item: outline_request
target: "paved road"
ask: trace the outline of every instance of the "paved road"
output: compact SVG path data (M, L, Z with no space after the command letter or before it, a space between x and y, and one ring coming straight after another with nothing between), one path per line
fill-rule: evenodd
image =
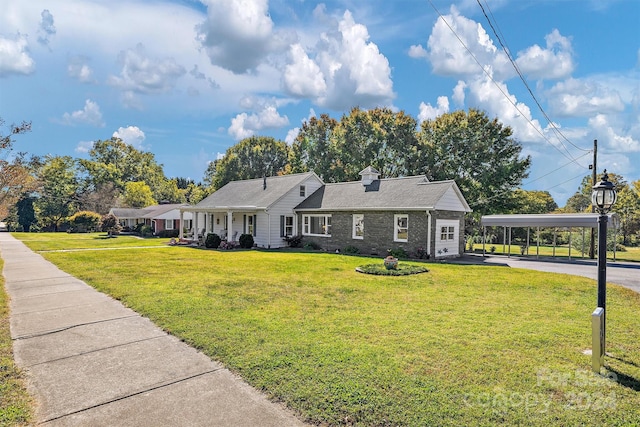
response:
M477 264L502 265L514 268L518 268L529 269L548 272L568 274L587 277L597 281L597 261L588 259L574 259L570 261L557 258L542 258L538 260L534 257L501 256L489 255L483 258L482 255L466 254L462 258L460 262L465 262ZM614 262L609 262L607 265L607 283L615 283L640 293L640 263Z
M51 264L8 233L0 233L0 254L4 260L5 285L10 298L11 319L10 326L16 364L26 370L29 390L37 401L36 422L48 426L299 426L305 425L285 408L270 401L220 364L159 329L152 322Z

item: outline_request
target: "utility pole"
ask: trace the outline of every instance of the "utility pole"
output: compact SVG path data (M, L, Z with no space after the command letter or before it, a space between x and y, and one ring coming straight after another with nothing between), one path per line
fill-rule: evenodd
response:
M592 186L596 186L597 164L597 140L594 140L593 156L592 173ZM595 259L595 229L591 227L590 238L589 259ZM593 213L595 213L595 207L592 202L591 211Z

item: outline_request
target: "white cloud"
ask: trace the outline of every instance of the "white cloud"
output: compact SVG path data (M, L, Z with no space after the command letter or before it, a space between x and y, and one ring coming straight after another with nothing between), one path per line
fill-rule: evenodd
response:
M268 13L268 0L241 0L237 1L219 0L203 0L208 8L207 19L197 27L197 40L210 58L211 63L239 74L256 69L266 56L275 49L276 39L273 30L274 25Z
M38 31L39 35L38 40L39 43L45 46L49 46L50 39L56 34L56 29L54 24L54 20L53 16L48 9L44 9L41 13L41 20Z
M104 127L105 125L99 105L95 102L87 98L83 109L75 111L71 113L64 113L62 120L63 123L69 125L77 125L86 124L98 127Z
M289 120L287 116L281 116L277 111L275 106L268 106L259 112L251 114L241 113L231 120L231 125L228 129L228 133L233 136L236 140L240 140L255 135L257 131L264 129L269 129L280 128L289 124Z
M410 46L408 53L409 56L413 58L428 58L428 54L427 50L425 50L421 44L417 44L419 45L414 45Z
M539 79L556 79L569 76L573 71L575 67L573 60L573 53L570 39L561 35L557 29L555 29L545 37L546 43L546 50L536 44L517 54L516 62L520 70L526 75L532 78Z
M422 101L419 108L418 122L421 123L426 120L431 120L445 113L449 112L449 99L445 96L441 96L437 98L437 107L434 107L430 104L426 104Z
M492 81L489 77L483 75L469 80L467 83L469 91L468 98L468 104L473 105L479 105L488 112L489 116L493 116L498 117L501 122L509 126L513 129L515 137L523 141L534 142L539 142L543 140L543 133L542 128L538 120L533 119L530 108L525 104L518 101L515 95L511 94L505 83Z
M472 76L482 72L482 67L490 67L495 78L500 79L515 74L505 53L496 47L489 36L480 24L459 14L458 10L452 5L450 14L443 17L449 25L443 22L442 18L435 23L427 43L428 51L428 58L432 65L434 73L447 76ZM449 26L457 33L452 32ZM464 41L464 46L460 43Z
M92 149L94 145L94 141L80 141L77 146L76 145L75 151L79 153L87 153Z
M83 83L95 83L95 80L93 76L93 72L92 68L88 64L88 58L83 56L79 56L71 59L69 63L67 68L67 72L70 77L74 78Z
M118 57L118 61L122 66L120 76L111 75L108 79L108 83L123 90L141 94L156 94L168 92L173 89L178 78L182 76L186 73L185 69L172 58L161 59L157 59L147 56L145 48L142 44L138 44L135 49L129 49L125 51L121 51Z
M617 151L625 153L636 152L640 152L640 141L634 138L630 135L622 135L618 133L611 122L614 119L604 114L597 114L596 116L589 119L588 123L596 137L600 141L604 141L613 151Z
M326 91L327 87L324 76L318 65L312 60L308 56L300 44L295 44L291 46L290 53L291 63L285 67L284 76L284 81L286 89L293 95L308 98L316 98L323 95Z
M456 85L453 90L453 93L452 98L455 103L460 106L464 105L465 99L465 90L467 86L467 85L464 81L460 80Z
M366 26L355 22L351 13L346 10L342 18L332 30L321 34L320 40L315 47L315 57L311 58L300 44L291 49L290 61L285 70L284 86L286 90L294 95L307 97L320 106L338 110L344 110L357 105L366 108L389 104L395 96L391 77L391 70L388 60L379 50L376 44L369 41L369 34Z
M597 81L585 79L569 79L565 81L558 83L546 93L551 110L554 114L562 117L588 117L600 113L605 113L620 112L624 110L625 106L619 94L616 90L603 86Z
M298 135L300 131L300 127L296 127L294 128L289 130L285 138L285 142L289 145L292 145Z
M20 74L27 75L32 73L35 69L35 61L29 56L27 37L18 33L13 39L4 37L0 35L0 77L5 77L12 74Z
M136 126L119 127L118 130L114 132L112 136L120 139L124 142L130 145L139 150L144 150L148 148L144 145L144 141L146 137L145 133L141 129Z

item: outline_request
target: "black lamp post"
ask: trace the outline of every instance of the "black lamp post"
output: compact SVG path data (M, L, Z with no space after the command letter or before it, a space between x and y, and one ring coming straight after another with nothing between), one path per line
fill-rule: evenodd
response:
M607 225L608 219L607 214L611 209L616 200L616 196L615 185L609 181L606 170L605 169L601 181L593 186L592 199L592 203L599 213L598 224L598 258L597 262L598 268L598 291L597 306L603 308L603 341L602 346L604 355L604 340L606 328L606 267Z

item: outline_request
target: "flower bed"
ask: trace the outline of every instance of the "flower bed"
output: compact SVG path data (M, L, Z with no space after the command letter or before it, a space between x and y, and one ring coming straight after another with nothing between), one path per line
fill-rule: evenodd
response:
M415 265L410 265L403 263L398 265L396 269L388 269L382 264L369 264L357 267L355 271L366 274L379 275L396 276L400 276L423 273L429 271L426 267Z

